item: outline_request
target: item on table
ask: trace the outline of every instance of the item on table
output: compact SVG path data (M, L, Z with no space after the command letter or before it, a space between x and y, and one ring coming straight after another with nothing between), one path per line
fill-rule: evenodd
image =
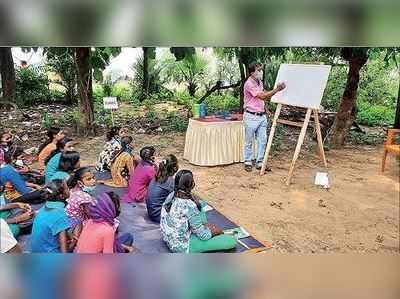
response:
M200 118L204 119L206 117L207 113L207 108L205 103L201 103L199 106L199 110Z
M200 118L200 105L198 104L193 104L192 110L194 118Z

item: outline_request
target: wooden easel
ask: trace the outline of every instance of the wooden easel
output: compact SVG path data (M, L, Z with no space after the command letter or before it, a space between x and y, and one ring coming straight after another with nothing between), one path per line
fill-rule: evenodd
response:
M291 164L286 182L286 186L290 184L294 169L295 164L300 152L301 146L302 146L312 112L314 117L315 127L316 130L319 149L319 153L325 168L327 168L327 164L324 151L319 119L318 109L307 108L305 119L303 123L279 119L280 111L281 113L282 104L278 103L276 111L274 117L273 122L268 140L267 146L260 175L264 175L270 151L277 123L285 124L292 126L301 127L301 131L298 140L294 154Z

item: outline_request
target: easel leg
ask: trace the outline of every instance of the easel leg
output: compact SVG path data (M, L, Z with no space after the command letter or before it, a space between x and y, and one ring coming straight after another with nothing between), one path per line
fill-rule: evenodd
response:
M283 104L278 104L275 113L272 126L271 125L271 129L268 140L266 150L263 161L262 167L260 173L260 175L263 175L265 172L269 155L270 150L272 145L273 138L275 131L275 130L277 123L278 117L279 117L282 105Z
M308 108L306 114L304 122L299 136L295 151L290 168L287 180L286 181L286 185L289 185L293 174L295 164L301 149L302 144L306 133L309 121L311 114L311 110L313 109Z
M326 160L323 146L323 142L320 125L319 118L318 110L314 109L313 108L314 115L314 119L318 143L320 156L325 167L326 168L327 168L327 164Z

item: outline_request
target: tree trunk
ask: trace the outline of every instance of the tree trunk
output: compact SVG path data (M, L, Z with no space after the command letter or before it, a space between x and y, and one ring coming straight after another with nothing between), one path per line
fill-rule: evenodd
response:
M358 85L360 77L360 71L363 66L367 60L366 52L361 54L350 49L346 49L346 51L354 51L344 58L348 57L349 64L349 68L346 85L342 98L333 126L333 135L331 139L331 145L334 147L339 148L343 147L346 139L354 121L356 116L356 104Z
M191 82L189 82L188 86L188 90L189 94L191 97L195 97L196 89L197 89L197 85L195 83Z
M143 79L142 92L143 90L142 96L142 100L143 100L148 96L149 86L149 50L147 47L143 47Z
M0 71L1 79L3 94L3 101L8 101L13 103L15 102L16 86L15 72L13 59L12 54L11 47L0 47Z
M240 87L240 111L242 114L244 110L243 105L244 107L244 86L246 78L244 67L244 65L241 60L240 58L239 61L239 66L241 82Z
M76 64L77 68L77 77L79 96L79 104L81 117L80 119L79 126L83 133L87 134L90 132L94 133L93 120L94 122L94 114L92 92L92 78L90 60L90 47L80 47L76 48L75 55Z
M400 129L400 81L399 83L398 94L397 105L395 117L394 128L396 129Z

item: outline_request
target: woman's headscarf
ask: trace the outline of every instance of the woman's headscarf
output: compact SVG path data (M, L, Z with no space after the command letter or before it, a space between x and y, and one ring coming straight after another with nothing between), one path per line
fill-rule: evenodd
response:
M114 227L116 220L116 211L115 204L107 193L102 193L98 195L91 205L90 203L88 211L90 220L91 218L95 222L104 222ZM114 248L114 252L121 253L125 252L115 233Z

